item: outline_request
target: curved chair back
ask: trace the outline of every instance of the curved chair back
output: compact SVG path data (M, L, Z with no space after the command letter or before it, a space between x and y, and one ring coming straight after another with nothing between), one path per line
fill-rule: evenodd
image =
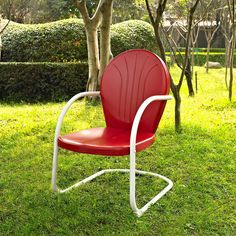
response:
M136 49L124 52L113 59L106 68L103 74L101 82L101 96L105 119L107 126L112 128L131 129L134 118L139 107L148 97L156 95L165 95L169 94L170 84L170 77L166 66L162 60L156 55L146 50ZM164 110L167 101L155 101L147 107L140 122L139 130L155 133Z

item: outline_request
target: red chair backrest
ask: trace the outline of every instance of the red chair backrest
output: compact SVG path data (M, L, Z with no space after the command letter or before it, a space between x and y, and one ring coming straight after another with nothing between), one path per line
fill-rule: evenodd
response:
M166 66L162 60L156 55L146 50L138 49L133 49L120 54L111 61L106 68L103 74L101 82L101 98L107 127L126 129L131 129L134 118L137 111L141 104L149 97L155 95L165 95L169 94L170 84L170 77ZM140 122L139 129L149 132L155 133L165 107L166 101L155 101L148 106L144 113Z

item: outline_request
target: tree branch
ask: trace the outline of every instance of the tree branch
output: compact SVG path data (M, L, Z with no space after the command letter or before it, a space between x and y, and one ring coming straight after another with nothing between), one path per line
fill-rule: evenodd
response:
M75 0L74 3L75 5L79 10L81 14L85 24L89 24L90 20L89 14L87 8L86 4L86 0L79 0L81 1Z
M155 22L153 15L151 10L150 5L148 0L145 0L146 4L147 12L148 10L149 17L153 26L154 26Z
M0 31L0 34L4 31L9 24L10 22L10 20L8 20L8 21L5 25Z
M191 38L192 42L192 46L195 47L195 45L197 42L200 29L199 24L195 24L195 22L192 28L192 33ZM195 29L197 26L197 31L195 31Z
M4 33L3 32L9 24L11 20L11 15L12 3L10 3L8 11L8 17L7 15L8 21L2 29L0 29L0 34ZM0 20L1 23L1 19ZM1 15L0 17L1 18Z
M106 0L108 1L104 1L100 8L101 14L102 12L102 17L100 31L100 68L98 77L99 83L102 76L103 72L109 61L111 54L112 56L110 45L110 28L112 21L112 14L113 4L113 0Z
M228 9L230 10L228 10L230 17L231 20L233 17L232 13L230 0L227 0Z
M196 0L195 4L190 8L189 15L189 19L188 28L187 39L185 53L185 60L183 65L183 69L181 73L180 79L178 84L178 88L180 89L182 85L188 62L189 49L190 37L191 34L192 24L194 13L197 7L200 0Z
M177 56L175 50L174 51L172 44L171 46L170 38L175 47L178 51L178 52L181 57L181 58L183 62L183 58L182 55L177 46L171 35L169 36L168 36L166 31L165 31L163 26L161 23L161 28L164 35L169 46L171 51L172 51L175 61L178 67L182 70L183 68L179 62L177 58Z
M162 16L164 12L166 6L167 0L160 0L156 9L156 16L155 23L158 24L160 23Z
M94 14L91 19L94 23L94 24L98 25L101 19L102 14L101 12L101 8L104 2L109 1L111 2L111 0L100 0L96 10Z

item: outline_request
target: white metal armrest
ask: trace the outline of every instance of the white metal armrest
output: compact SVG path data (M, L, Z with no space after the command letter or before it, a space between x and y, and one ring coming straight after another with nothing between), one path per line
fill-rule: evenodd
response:
M130 203L131 207L135 213L139 216L140 216L147 210L150 205L155 203L158 200L167 192L172 188L173 184L171 180L170 180L164 176L154 173L144 171L140 171L136 170L136 141L137 133L140 121L141 118L145 110L148 106L151 103L155 101L171 100L173 98L169 95L159 95L155 96L152 96L148 98L142 103L137 112L134 119L131 131L130 140ZM140 209L137 207L136 200L136 192L135 175L136 173L153 175L154 176L158 177L164 180L168 183L168 186L166 187L157 195L145 205Z
M74 102L80 98L87 96L96 96L100 95L100 91L92 91L90 92L84 92L77 94L70 99L65 106L62 111L59 117L56 128L55 132L54 143L53 159L52 178L52 187L53 191L60 191L56 184L57 171L58 159L58 137L59 137L62 124L64 118L68 110Z
M62 124L64 118L67 112L73 103L80 98L87 96L96 96L100 95L100 91L93 91L89 92L83 92L79 93L74 96L67 102L65 106L61 112L60 116L59 116L56 128L55 133L54 143L56 143L58 138L59 137Z
M136 139L138 128L141 118L145 110L149 104L155 101L171 100L172 98L172 96L168 95L155 95L157 96L152 96L148 98L142 103L137 112L134 119L131 131L130 142L130 147L130 151L136 151L135 149ZM133 146L134 148L134 150L131 149Z

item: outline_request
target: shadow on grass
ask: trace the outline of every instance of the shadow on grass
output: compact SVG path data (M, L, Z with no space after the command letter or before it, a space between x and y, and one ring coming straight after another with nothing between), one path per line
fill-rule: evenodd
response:
M52 157L52 142L48 143L52 136L45 133L46 139L42 141L39 128L28 136L34 136L34 140L24 135L9 135L0 141L2 146L0 162L2 166L1 170L0 191L1 195L0 206L0 232L4 232L4 235L79 235L118 235L183 235L198 234L202 235L217 234L223 235L235 232L235 187L235 169L233 160L235 155L235 135L228 139L226 146L222 144L222 138L216 130L212 131L205 130L200 127L188 125L183 127L183 134L175 134L171 126L160 130L155 143L152 147L143 152L138 154L137 163L137 168L151 171L166 175L174 182L174 189L156 204L152 206L142 218L136 218L129 207L129 179L127 174L107 174L66 194L55 194L51 192L50 187ZM108 168L124 168L129 166L129 157L104 157L83 155L60 151L59 178L60 185L65 186L85 177L101 169ZM138 178L138 204L143 204L158 192L163 186L163 182L149 177Z

